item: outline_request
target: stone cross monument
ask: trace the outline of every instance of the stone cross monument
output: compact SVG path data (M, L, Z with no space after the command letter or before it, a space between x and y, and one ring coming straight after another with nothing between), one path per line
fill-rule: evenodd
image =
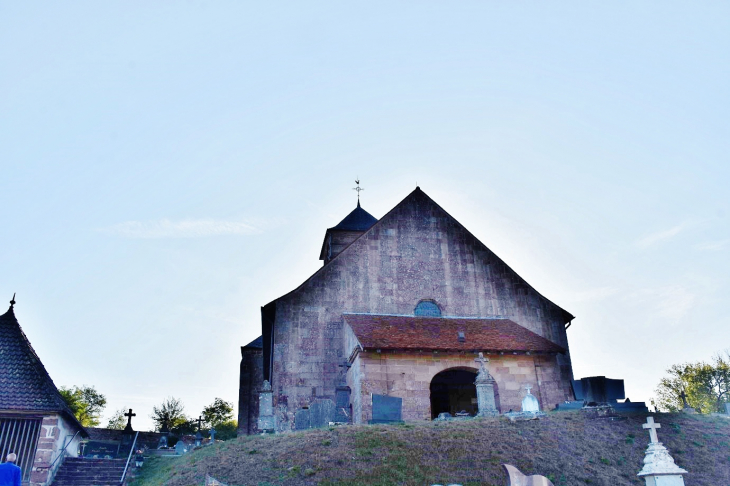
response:
M658 440L656 429L661 428L660 424L654 422L654 418L647 416L647 423L641 426L645 429L649 429L650 435L650 443L647 449L643 468L638 474L639 477L644 477L647 486L683 486L685 485L682 475L687 473L687 471L677 466L668 451Z
M271 433L275 432L276 426L276 418L273 411L273 395L272 388L268 380L264 380L262 389L259 394L259 411L258 428L261 433Z
M477 416L495 416L499 414L496 408L494 393L494 386L495 380L489 373L485 365L489 361L481 351L475 361L479 363L480 367L475 383L477 391L477 397L478 411Z

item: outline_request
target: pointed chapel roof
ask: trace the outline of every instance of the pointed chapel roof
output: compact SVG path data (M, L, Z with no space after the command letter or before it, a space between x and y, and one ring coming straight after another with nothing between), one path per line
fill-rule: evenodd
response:
M12 304L7 312L0 316L0 410L43 412L56 412L63 413L79 427L83 435L88 435L66 404L19 324L15 316Z
M378 220L362 208L361 208L359 200L356 208L350 213L337 225L328 229L330 230L359 231L366 231L375 224Z

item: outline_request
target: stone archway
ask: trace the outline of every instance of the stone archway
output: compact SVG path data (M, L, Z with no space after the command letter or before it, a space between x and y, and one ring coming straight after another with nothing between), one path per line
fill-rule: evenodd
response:
M447 369L438 373L432 378L430 386L431 418L436 418L440 413L447 412L453 415L458 412L465 411L474 416L478 411L476 389L474 383L478 370L465 367Z

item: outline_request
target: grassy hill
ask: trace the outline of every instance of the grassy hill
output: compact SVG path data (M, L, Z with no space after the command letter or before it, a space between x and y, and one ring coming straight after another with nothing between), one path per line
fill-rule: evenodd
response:
M206 473L230 485L299 485L312 484L335 485L421 485L458 483L464 485L503 485L508 483L500 464L513 464L526 474L543 474L559 486L592 484L609 486L645 484L636 475L641 468L649 435L641 426L647 414L622 414L619 420L591 419L578 411L551 413L543 420L512 423L500 418L489 418L458 422L428 422L421 424L357 426L344 426L278 435L245 437L203 448L179 458L160 458L148 460L139 476L131 483L135 486L185 486L202 485ZM730 420L718 417L678 414L653 414L662 427L658 432L660 440L668 447L678 465L690 471L685 477L686 486L730 486Z

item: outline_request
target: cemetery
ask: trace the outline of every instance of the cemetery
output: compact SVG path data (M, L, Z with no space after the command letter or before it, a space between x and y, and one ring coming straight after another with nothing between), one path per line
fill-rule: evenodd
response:
M140 486L165 485L175 486L204 485L206 475L228 485L270 484L415 485L507 485L612 485L677 484L710 486L727 483L730 476L730 462L726 451L730 448L730 421L719 417L682 414L651 414L651 421L645 413L617 412L618 419L593 418L582 411L570 410L562 412L550 412L542 419L511 422L503 417L484 417L462 420L413 423L333 426L288 433L249 436L203 448L172 460L152 459L133 483ZM550 483L509 483L504 465L513 466L521 475L545 477ZM659 472L665 481L652 483Z

